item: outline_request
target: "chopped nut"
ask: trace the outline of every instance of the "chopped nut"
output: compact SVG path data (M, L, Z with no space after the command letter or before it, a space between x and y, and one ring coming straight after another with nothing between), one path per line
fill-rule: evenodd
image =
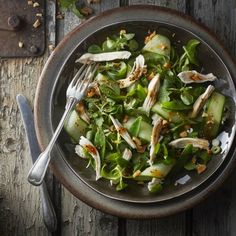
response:
M172 38L174 38L176 34L174 32L172 35Z
M81 14L83 14L85 16L91 15L93 13L93 9L89 7L86 6L81 9L80 10Z
M188 136L188 135L187 131L184 131L182 132L178 135L182 138L184 138Z
M120 29L120 35L126 34L126 30L122 29L121 31Z
M206 167L206 165L202 164L198 164L197 167L197 173L199 174L205 171Z
M34 28L38 28L41 24L40 20L38 19L37 18L33 25Z
M48 46L48 47L50 51L53 51L55 48L55 46L51 44Z
M41 5L37 2L34 2L33 5L33 7L39 7Z
M153 32L149 34L149 35L145 37L144 43L146 44L156 35L156 31L153 31Z
M23 48L24 45L23 42L19 41L18 44L19 48Z
M167 69L170 69L171 68L171 64L169 63L164 63L163 67Z
M33 5L33 1L29 0L28 3L29 6L32 6Z
M196 157L194 156L191 160L191 161L194 165L196 162Z
M80 113L83 112L84 112L85 107L84 109L84 103L81 101L77 103L75 107L76 111Z
M38 17L42 17L43 16L42 13L36 13L37 18Z
M141 146L137 146L137 152L140 153L144 153L147 147L147 145L143 145Z
M135 171L133 174L133 178L138 177L141 173L141 171L139 170Z
M162 123L163 126L167 126L169 122L167 120L163 120Z
M166 50L168 48L167 45L162 44L161 46L161 50Z
M152 72L148 75L147 80L153 80L151 79L155 76L154 72Z
M60 13L59 12L56 16L56 20L57 19L61 20L64 19L64 15L63 15Z
M123 119L124 124L125 123L129 120L129 116L127 115L125 115Z
M96 93L96 92L95 88L91 87L90 86L87 90L87 97L93 97Z
M137 146L141 146L142 144L140 140L141 139L136 138L138 137L134 137L132 138Z

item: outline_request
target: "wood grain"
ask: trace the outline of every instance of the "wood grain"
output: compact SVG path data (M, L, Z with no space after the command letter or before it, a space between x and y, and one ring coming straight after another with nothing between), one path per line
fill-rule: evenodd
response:
M26 142L25 135L19 112L16 103L15 98L18 93L22 93L28 98L32 105L38 78L49 54L47 51L44 56L40 58L28 59L18 59L0 60L0 75L1 79L0 90L0 122L1 126L0 139L1 160L0 171L0 235L50 235L44 225L42 217L38 188L32 186L27 182L26 177L32 163ZM47 25L55 28L55 21L52 19L55 14L55 1L48 1L47 8L47 12L51 17L48 18ZM50 30L47 35L48 35L47 41L54 42L55 38ZM50 175L47 182L53 187Z
M205 201L193 209L193 218L192 229L193 235L197 236L200 235L231 236L235 235L236 229L235 218L236 220L236 180L236 174L234 173L222 187ZM193 16L205 24L211 29L230 51L232 55L236 56L236 48L235 44L236 34L236 2L232 0L225 1L223 0L195 0L193 6Z
M88 206L82 202L77 199L70 193L64 188L62 188L61 199L61 235L89 235L114 236L118 235L118 219L115 217L107 215ZM65 19L61 24L59 30L65 34L80 24L81 20L71 13L67 11L65 14ZM96 14L107 9L113 8L119 6L119 1L101 1L101 4L93 4L92 6ZM62 36L64 35L60 35L60 40Z
M46 55L45 57L34 59L20 59L0 60L0 75L1 79L0 92L1 110L0 108L1 129L0 138L1 142L0 146L1 154L0 177L0 235L15 235L19 233L19 235L47 235L47 232L42 222L39 200L39 193L37 188L32 186L27 182L26 177L32 163L29 155L29 151L26 143L22 124L20 119L19 112L16 105L15 98L16 94L21 93L27 96L28 99L32 102L37 81L42 69L42 65L45 63Z

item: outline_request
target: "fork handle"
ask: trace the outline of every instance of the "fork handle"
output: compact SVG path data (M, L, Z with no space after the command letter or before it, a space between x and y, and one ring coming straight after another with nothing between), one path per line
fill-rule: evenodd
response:
M41 153L32 167L29 172L28 177L28 181L32 184L36 186L41 185L45 175L51 156L50 154L53 147L64 125L64 123L70 111L71 111L75 104L77 99L71 98L68 102L64 113L51 140L48 145L44 152Z

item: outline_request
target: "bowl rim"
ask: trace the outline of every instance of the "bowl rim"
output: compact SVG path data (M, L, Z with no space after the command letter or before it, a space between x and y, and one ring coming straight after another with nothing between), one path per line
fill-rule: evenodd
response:
M214 34L210 33L208 29L197 22L191 17L177 11L168 9L163 7L154 6L146 5L135 5L126 7L116 8L106 11L96 16L81 24L68 34L66 36L59 44L53 52L47 62L44 68L40 77L36 92L35 103L34 105L35 109L35 117L36 131L40 146L44 150L46 141L45 140L45 136L42 132L42 125L40 121L41 117L40 112L39 100L42 94L42 88L47 76L48 71L48 67L55 63L57 57L63 49L68 40L72 38L84 27L88 24L93 23L93 22L102 18L107 17L112 14L132 10L140 10L153 11L153 10L172 15L175 15L183 20L188 21L195 25L195 27L203 31L217 42L219 48L223 49L224 55L227 59L228 63L232 65L230 68L226 66L230 73L233 79L232 74L236 74L235 67L231 68L234 64L233 60L229 54L218 40ZM68 180L62 173L61 170L54 160L50 166L53 172L58 178L63 185L77 197L83 201L94 207L114 215L135 218L143 218L158 217L167 215L175 213L179 211L187 208L191 206L207 196L209 191L211 191L221 184L228 174L223 175L222 171L212 183L212 184L201 191L200 194L194 194L194 196L188 197L189 201L185 201L181 204L171 200L167 202L172 202L172 210L169 209L171 207L163 207L163 211L159 212L157 211L150 216L146 214L139 215L132 213L127 213L127 211L122 211L117 209L111 209L111 205L109 208L97 203L94 199L88 199L81 195ZM228 164L224 167L229 171L233 167L229 165L235 159L233 154L233 157L228 160ZM122 205L127 205L132 208L131 206L136 204L127 203ZM76 44L71 52L78 46ZM85 188L83 183L79 184ZM67 59L71 55L67 54ZM57 154L61 151L57 150ZM216 52L217 56L219 54ZM66 59L64 63L68 60ZM206 188L208 190L206 193ZM117 203L114 199L113 201ZM51 117L48 118L51 120ZM89 192L89 189L86 190ZM166 209L168 209L167 213Z

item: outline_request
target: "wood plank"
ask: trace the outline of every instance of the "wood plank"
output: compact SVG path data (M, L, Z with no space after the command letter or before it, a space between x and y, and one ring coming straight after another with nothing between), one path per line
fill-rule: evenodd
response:
M178 236L186 235L186 212L162 219L146 220L127 220L126 227L126 235L132 236L141 235L152 235L167 236L165 235L172 236ZM185 0L172 1L164 0L153 0L149 1L135 0L130 0L129 3L132 4L154 4L159 6L163 6L174 9L184 12L186 11L186 4Z
M1 104L0 115L1 130L0 137L1 162L0 167L0 235L50 235L44 225L41 212L39 194L38 188L30 185L27 181L26 176L32 164L24 132L22 123L20 117L19 111L16 105L15 98L18 93L24 94L30 101L33 104L37 80L48 57L48 51L44 56L39 58L0 60L0 75L1 79L0 90L0 100ZM47 8L47 18L48 16L47 27L50 25L51 31L48 32L48 41L54 44L55 38L52 33L55 26L55 1L48 1ZM48 182L51 186L50 190L52 190L52 181L49 175Z
M235 235L236 229L235 221L236 219L236 180L236 175L234 172L231 176L216 193L212 194L208 199L193 209L193 235L230 235ZM236 36L236 30L235 26L236 22L236 2L233 0L223 1L225 0L195 0L193 4L193 16L205 24L213 31L217 34L217 36L230 51L232 55L236 56L236 48L235 44Z
M159 6L162 6L177 10L184 12L186 11L186 0L178 0L174 1L166 0L147 0L149 1L141 0L129 0L129 5L142 4L151 4Z
M99 235L103 236L118 235L118 218L103 213L88 206L76 198L64 188L62 186L61 201L61 235ZM72 12L65 12L65 17L64 21L60 23L59 31L65 34L67 33L79 24L80 24L81 20L71 13ZM119 1L103 1L99 4L93 4L92 6L96 14L107 9L113 8L119 6ZM64 35L60 35L60 38Z

